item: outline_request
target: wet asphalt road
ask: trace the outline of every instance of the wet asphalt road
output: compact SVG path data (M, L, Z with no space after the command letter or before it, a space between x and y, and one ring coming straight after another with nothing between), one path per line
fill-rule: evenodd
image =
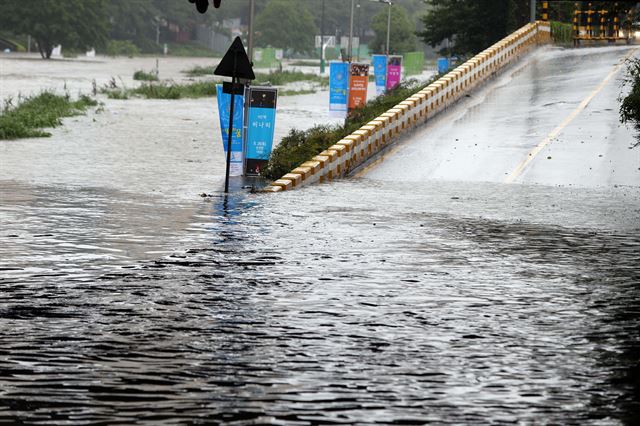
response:
M529 138L519 124L489 145L487 122L496 130L505 126L502 100L514 95L499 79L470 98L485 105L456 107L441 118L439 127L416 132L396 153L362 177L275 196L247 194L236 185L236 194L226 199L219 192L222 183L195 173L190 181L171 155L150 156L141 173L105 181L91 178L91 168L62 171L63 155L34 171L27 158L0 182L2 229L0 236L0 422L95 424L129 423L342 424L485 424L489 423L632 424L638 419L638 354L640 350L640 270L640 185L634 170L619 172L637 152L627 149L634 132L618 126L615 114L590 112L606 131L605 153L616 153L619 143L628 155L610 155L616 178L602 166L593 181L550 180L559 173L552 162L568 154L568 144L578 144L570 134L558 136L567 144L548 143L551 154L541 153L512 185L503 183L508 173L592 91L627 51L586 50L578 52L544 51L510 78L527 94L526 74L550 57L561 68L567 85L582 74L577 55L599 73L576 89L568 85L565 98L556 89L544 92L558 78L539 73L541 91L555 102L563 98L571 104L549 113L546 101L525 96L513 98L514 120L537 119ZM445 168L452 142L468 133L482 149L460 166ZM418 169L407 152L426 152L422 144L432 144L431 157ZM53 137L62 151L84 127L79 123L69 128L70 138ZM97 151L90 143L83 154L103 165L104 142ZM603 97L606 87L591 105L615 109L615 99ZM189 158L194 144L162 147ZM3 142L2 150L18 162L17 148ZM572 167L580 169L591 153L589 148ZM570 126L596 121L579 115ZM487 164L474 174L469 168L478 161ZM526 115L524 98L531 102L531 115Z

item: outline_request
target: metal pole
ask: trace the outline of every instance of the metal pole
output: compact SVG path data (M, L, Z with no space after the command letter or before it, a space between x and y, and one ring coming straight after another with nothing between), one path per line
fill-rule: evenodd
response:
M28 53L31 53L31 37L32 36L28 35Z
M533 23L536 21L536 0L530 0L530 9L531 13L530 22Z
M387 30L386 51L386 55L389 56L390 52L390 38L391 18L391 11L392 3L390 0L388 3L389 8L388 9L388 21Z
M325 69L324 44L324 30L325 8L325 0L322 0L322 5L321 26L321 42L320 44L321 52L320 73L324 75Z
M348 47L348 61L351 62L352 60L352 46L354 18L355 2L355 0L351 0L351 6L350 25L350 29Z
M362 14L361 9L360 0L358 0L357 9L358 16L357 29L357 37L359 38L358 43L357 53L356 56L357 58L357 62L360 62L360 40L362 35L361 32L361 16Z
M229 183L230 168L231 156L232 145L233 123L234 114L235 94L235 86L237 78L235 77L236 73L237 65L237 57L238 53L236 51L234 54L234 64L233 71L231 97L229 126L228 130L227 153L226 163L225 184L225 193L228 193Z
M248 28L248 56L251 63L253 64L253 24L254 18L255 0L250 0L250 10Z

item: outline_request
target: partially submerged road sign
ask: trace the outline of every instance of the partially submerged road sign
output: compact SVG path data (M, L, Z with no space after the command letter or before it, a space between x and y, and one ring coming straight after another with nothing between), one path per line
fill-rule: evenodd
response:
M252 66L241 40L240 37L236 37L228 50L218 65L214 72L215 75L251 80L255 80L255 75L253 71Z
M229 116L229 131L227 145L227 152L225 182L225 193L228 193L232 143L234 104L235 95L242 93L243 89L241 84L239 84L239 79L250 80L254 80L255 78L251 63L245 50L240 37L236 37L228 50L218 65L214 72L215 75L223 76L232 78L231 83L224 83L223 88L223 92L231 95Z

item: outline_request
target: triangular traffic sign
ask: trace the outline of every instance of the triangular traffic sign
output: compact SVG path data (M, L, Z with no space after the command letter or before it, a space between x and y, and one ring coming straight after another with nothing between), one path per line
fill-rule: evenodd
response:
M221 60L214 72L215 75L240 78L248 80L254 80L255 76L251 64L240 37L236 37L230 47ZM234 67L234 61L235 63L235 70Z

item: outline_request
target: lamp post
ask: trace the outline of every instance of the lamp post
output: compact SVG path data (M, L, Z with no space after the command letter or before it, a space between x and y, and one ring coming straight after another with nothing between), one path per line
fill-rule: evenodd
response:
M322 4L321 27L321 37L320 46L321 52L320 71L321 75L324 74L325 70L324 39L324 31L325 9L325 0L322 0Z
M253 63L253 24L254 18L255 0L250 0L249 20L248 25L248 46L247 51L250 62Z
M391 18L391 8L393 4L394 3L390 0L369 0L375 2L384 3L388 5L388 10L387 29L386 42L385 53L388 57L389 56L390 52L390 40Z
M536 20L536 0L530 0L530 13L531 11L530 23L534 23Z
M352 62L352 56L353 36L354 16L355 4L355 0L351 0L351 4L350 25L350 30L348 44L348 62Z

